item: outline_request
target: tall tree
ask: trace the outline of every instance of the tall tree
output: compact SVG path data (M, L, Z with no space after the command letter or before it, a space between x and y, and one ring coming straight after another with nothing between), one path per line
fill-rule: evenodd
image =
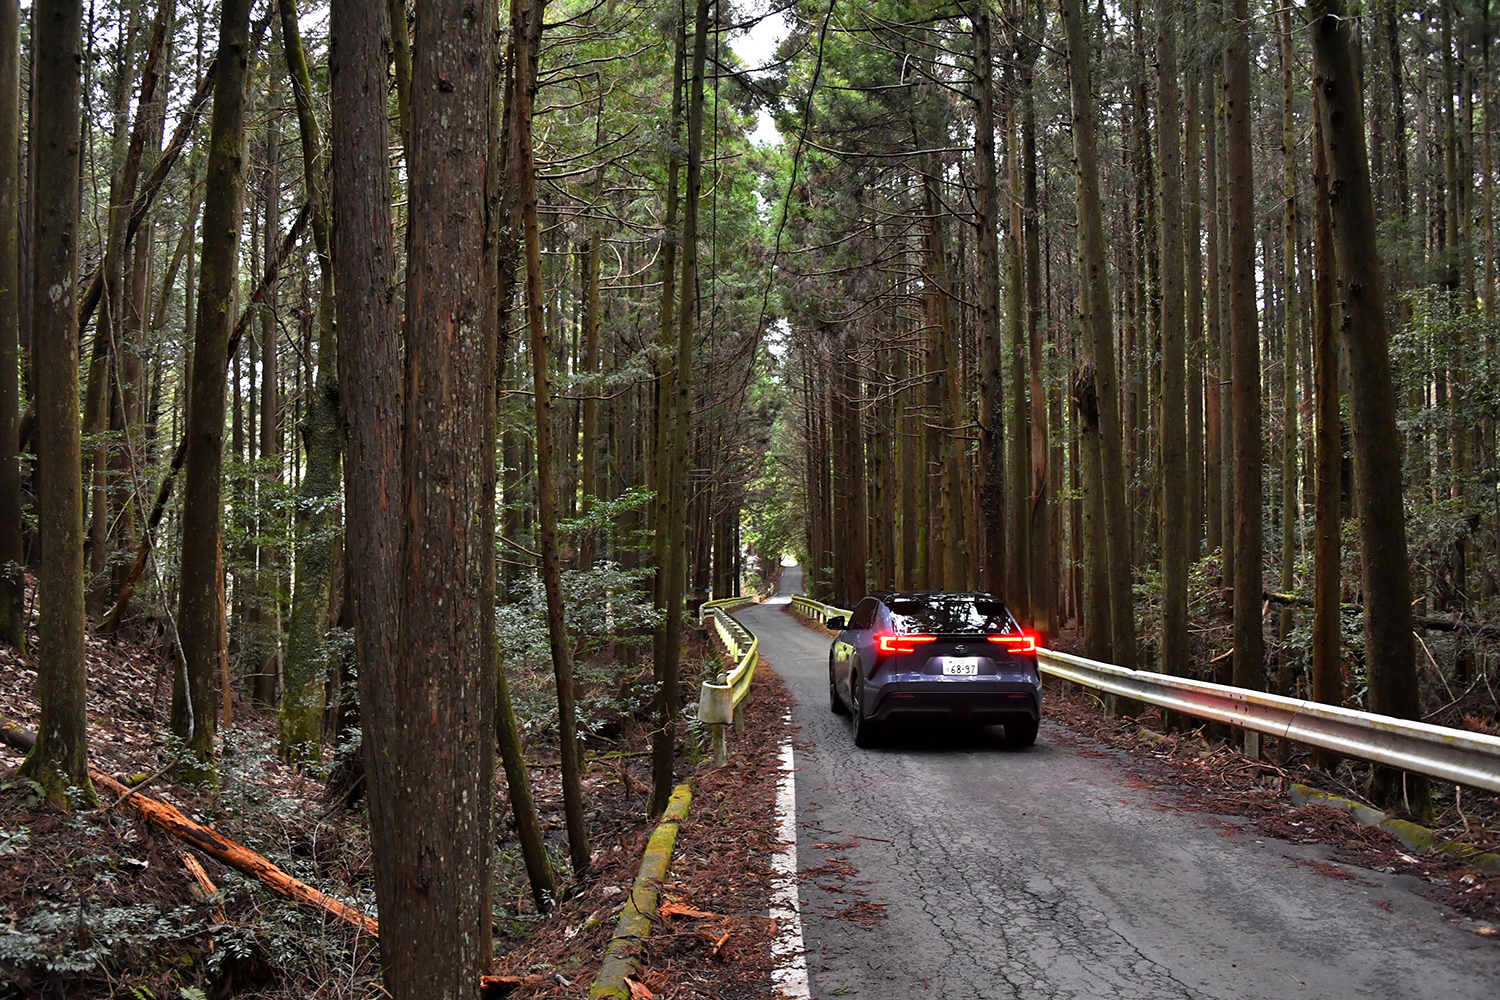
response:
M678 336L672 392L672 505L668 528L665 636L668 642L662 672L658 680L656 730L653 740L653 779L651 809L653 815L666 808L674 775L680 647L687 556L685 545L688 447L693 413L692 366L697 307L699 198L702 190L702 150L704 90L710 0L698 0L695 14L691 70L689 79L686 189L684 200L679 305L676 314Z
M1341 648L1341 468L1343 444L1340 431L1340 396L1337 337L1333 314L1336 265L1321 108L1314 100L1314 219L1315 231L1313 329L1314 343L1316 489L1314 523L1314 617L1312 629L1312 697L1318 703L1342 705L1344 700ZM1320 751L1319 762L1328 767L1333 761Z
M1402 490L1389 471L1400 467L1401 443L1396 420L1397 407L1388 342L1386 299L1365 138L1365 124L1350 23L1341 0L1315 0L1311 6L1315 85L1322 121L1342 317L1340 335L1347 365L1364 606L1365 663L1371 712L1413 720L1422 716L1411 624L1411 593ZM1377 767L1372 774L1372 794L1382 804L1404 803L1417 817L1429 816L1432 810L1427 779Z
M1119 665L1134 668L1136 661L1136 640L1130 558L1131 538L1126 497L1120 408L1108 274L1105 263L1105 249L1090 65L1090 48L1077 0L1060 0L1066 36L1073 115L1074 158L1077 184L1081 298L1097 401L1098 473L1086 480L1086 489L1095 489L1102 498L1103 524L1094 526L1105 540L1111 646L1109 656ZM1103 610L1097 605L1088 609L1091 615ZM1090 463L1086 453L1085 472L1087 477Z
M214 673L219 645L221 490L227 366L233 296L238 277L238 258L244 182L243 167L245 82L249 50L249 0L222 0L208 163L195 336L186 429L178 629L184 670L175 674L172 707L172 732L187 743L196 763L187 765L183 773L205 780L213 780L215 718Z
M1260 358L1256 300L1255 235L1256 221L1253 184L1248 19L1247 0L1225 0L1225 14L1231 27L1224 58L1229 281L1228 285L1234 434L1234 560L1233 581L1234 630L1233 681L1236 686L1264 690L1264 640L1262 628L1262 506L1263 449L1261 429Z
M20 201L20 16L18 0L0 0L0 640L19 650L24 645L24 577L21 521L22 517L19 452L20 382Z
M77 318L79 190L79 123L82 9L79 0L37 0L34 10L36 76L31 136L35 169L33 221L34 283L32 291L33 349L38 421L38 514L42 545L39 590L37 697L41 712L37 741L22 767L22 773L39 783L49 799L63 801L69 787L81 789L89 802L95 798L88 771L85 654L81 454L77 383L78 357Z
M495 662L493 639L473 624L485 621L493 597L493 423L493 328L486 315L493 286L485 249L486 163L490 145L496 10L490 2L431 0L419 7L412 45L410 200L403 396L398 684L412 711L429 721L425 755L398 792L401 808L425 815L423 823L406 828L415 841L399 853L401 893L396 911L381 918L400 922L399 949L382 947L400 997L473 997L491 958Z
M292 84L302 146L305 184L319 270L319 294L317 312L317 375L307 403L302 434L306 450L306 468L298 492L298 546L291 616L288 624L279 752L289 762L321 759L321 722L324 706L328 660L324 638L327 629L333 566L336 554L335 533L331 528L340 479L340 445L333 272L329 258L330 237L323 179L325 166L320 131L314 112L310 76L300 34L296 0L278 0L285 58Z
M583 812L579 743L577 733L572 654L566 631L557 527L558 497L549 360L552 354L548 325L543 314L544 294L541 267L541 239L537 213L538 200L532 130L532 113L537 90L536 55L543 28L542 0L512 0L511 13L515 110L509 156L513 166L523 224L527 318L533 374L539 540L549 639L559 707L560 753L566 822L571 860L576 877L588 870L591 854Z
M1181 174L1182 164L1174 0L1160 0L1157 6L1156 60L1158 89L1157 128L1160 201L1161 319L1161 471L1163 486L1160 507L1162 598L1161 668L1170 675L1186 675L1188 668L1188 535L1199 530L1188 515L1185 373L1186 347L1185 341Z
M978 317L984 372L981 382L981 460L984 476L980 505L984 518L985 544L981 561L983 586L1013 602L1005 576L1005 439L1003 431L1003 383L1001 362L999 246L998 239L1000 202L996 154L992 35L989 0L974 0L972 13L976 109L975 139L978 293Z

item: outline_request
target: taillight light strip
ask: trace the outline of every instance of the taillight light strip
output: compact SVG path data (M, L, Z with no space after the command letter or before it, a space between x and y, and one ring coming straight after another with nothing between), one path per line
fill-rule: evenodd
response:
M912 634L914 635L881 635L877 637L877 643L880 654L885 655L915 652L917 645L936 641L936 636Z
M988 641L1007 647L1008 651L1016 653L1034 653L1037 649L1036 639L1034 635L1028 634L1020 635L994 635L988 636Z

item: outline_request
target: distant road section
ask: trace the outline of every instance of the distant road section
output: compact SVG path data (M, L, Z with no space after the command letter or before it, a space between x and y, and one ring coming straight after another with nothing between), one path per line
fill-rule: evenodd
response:
M781 577L776 590L776 597L787 597L804 594L804 569L799 565L783 566Z
M760 653L795 693L797 842L804 939L811 997L986 999L1005 997L1143 1000L1397 998L1500 998L1500 946L1446 922L1417 880L1343 865L1350 878L1327 878L1307 862L1326 862L1328 851L1239 833L1233 824L1155 803L1104 755L1086 756L1061 744L1059 727L1045 722L1037 746L1024 752L1004 749L999 730L914 736L873 752L855 749L846 719L828 711L827 639L801 626L784 611L785 595L801 591L801 567L787 567L777 602L735 612L760 639Z

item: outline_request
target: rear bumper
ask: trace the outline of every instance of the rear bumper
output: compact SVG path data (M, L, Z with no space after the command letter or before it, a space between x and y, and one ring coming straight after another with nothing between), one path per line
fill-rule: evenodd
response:
M1008 721L1037 720L1040 715L1040 690L1036 685L1023 682L991 680L973 680L957 681L935 680L891 681L879 689L871 718L877 721L910 720L948 720L979 725L1003 724Z

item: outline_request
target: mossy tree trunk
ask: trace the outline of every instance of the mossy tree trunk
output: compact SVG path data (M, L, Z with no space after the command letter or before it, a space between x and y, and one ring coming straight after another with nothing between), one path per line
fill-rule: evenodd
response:
M62 801L70 787L82 789L89 800L95 798L88 772L87 745L81 451L77 386L78 354L77 319L79 184L79 119L82 10L78 0L40 0L33 8L36 54L36 94L31 139L36 170L33 220L34 284L32 293L33 351L38 422L38 515L42 546L39 586L37 697L41 713L36 742L20 772L40 784L49 799Z
M213 780L215 717L214 680L219 641L219 561L221 514L220 500L228 345L233 319L231 309L236 280L242 210L245 82L249 45L249 0L223 0L220 10L220 32L204 205L204 220L184 469L180 586L177 626L185 669L175 674L171 731L188 742L194 762L184 770L190 777Z

